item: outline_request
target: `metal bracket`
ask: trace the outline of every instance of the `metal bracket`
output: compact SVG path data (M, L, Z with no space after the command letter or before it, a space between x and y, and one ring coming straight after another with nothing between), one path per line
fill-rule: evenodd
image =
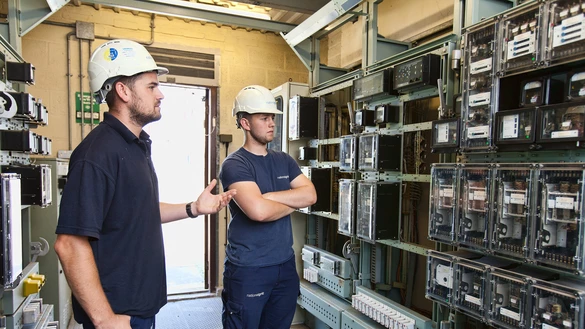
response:
M41 256L45 256L49 252L50 248L49 244L45 238L39 237L40 242L30 242L30 246L32 258L32 262L36 261L37 257Z

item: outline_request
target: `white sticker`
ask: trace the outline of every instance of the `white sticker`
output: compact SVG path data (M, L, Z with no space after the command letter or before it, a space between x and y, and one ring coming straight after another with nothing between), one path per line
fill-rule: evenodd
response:
M579 137L579 135L578 130L571 130L567 131L556 131L551 133L551 138L566 138Z
M437 142L440 143L445 143L449 142L449 123L443 123L437 125Z
M482 191L474 191L473 196L473 200L486 200L486 194L485 190L480 190Z
M466 294L465 297L465 301L481 306L481 302L479 298L472 296L468 294Z
M547 205L549 209L555 208L557 206L555 206L556 204L554 199L548 199Z
M364 162L367 163L373 163L373 158L369 157L370 158L364 158Z
M503 127L502 138L506 139L513 138L518 138L518 124L519 116L520 115L517 114L513 115L503 116Z
M574 207L574 199L569 197L557 197L555 201L556 205L556 208L563 209L573 209Z
M542 325L542 329L556 329L558 328L544 323ZM550 320L550 316L549 315L547 320ZM544 318L544 315L543 316Z
M519 313L509 310L503 307L501 308L500 309L500 314L509 318L511 318L517 321L519 321L521 320L520 315Z
M551 315L548 313L543 313L542 316L545 320L549 320L551 319Z
M512 297L511 296L510 301L512 304L516 304L517 303L517 299Z
M446 189L442 189L440 195L444 197L448 197L452 198L453 196L453 189L451 188L444 188Z
M346 158L345 161L346 164L351 164L353 159L351 158Z
M585 96L585 86L583 89L582 87L579 91L579 96Z
M567 320L563 320L563 324L565 328L572 328L572 322Z
M485 125L487 126L469 127L467 129L468 133L467 134L468 139L488 138L489 134L489 126Z
M525 195L523 194L516 193L512 193L510 196L510 203L515 204L522 204L522 206L525 202Z

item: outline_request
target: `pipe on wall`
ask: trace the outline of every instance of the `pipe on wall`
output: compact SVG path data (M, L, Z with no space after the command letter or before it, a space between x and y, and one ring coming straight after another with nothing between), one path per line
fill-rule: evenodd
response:
M81 121L80 125L81 127L81 140L83 140L85 136L84 132L85 122L85 118L83 90L83 68L82 53L83 43L81 39L78 39L79 49L79 83L80 87L79 91L80 95Z
M68 150L72 150L73 141L72 140L72 120L71 118L73 113L71 105L71 75L72 77L71 70L71 66L70 43L70 37L75 35L74 31L67 33L66 39L67 57L66 55L67 63L67 94L68 112L67 110L68 116Z

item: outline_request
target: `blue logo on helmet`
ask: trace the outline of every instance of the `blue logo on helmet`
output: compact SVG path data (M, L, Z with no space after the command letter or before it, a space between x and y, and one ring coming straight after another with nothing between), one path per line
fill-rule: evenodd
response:
M111 61L115 60L118 56L118 51L114 48L109 48L109 53L107 50L104 54L104 59L110 61Z

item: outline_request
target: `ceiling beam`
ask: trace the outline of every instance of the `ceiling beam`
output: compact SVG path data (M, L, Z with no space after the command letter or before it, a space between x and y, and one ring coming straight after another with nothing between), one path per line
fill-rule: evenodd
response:
M200 5L196 8L193 3L187 2L167 0L82 0L83 3L92 4L97 4L131 10L136 10L144 12L195 20L211 22L233 26L232 25L266 31L279 32L288 32L294 29L296 25L241 16L234 14L220 12L215 6L205 5Z
M299 12L308 14L312 14L329 2L328 0L298 0L294 1L288 0L238 0L238 2L244 3L248 3L256 5L291 11Z

